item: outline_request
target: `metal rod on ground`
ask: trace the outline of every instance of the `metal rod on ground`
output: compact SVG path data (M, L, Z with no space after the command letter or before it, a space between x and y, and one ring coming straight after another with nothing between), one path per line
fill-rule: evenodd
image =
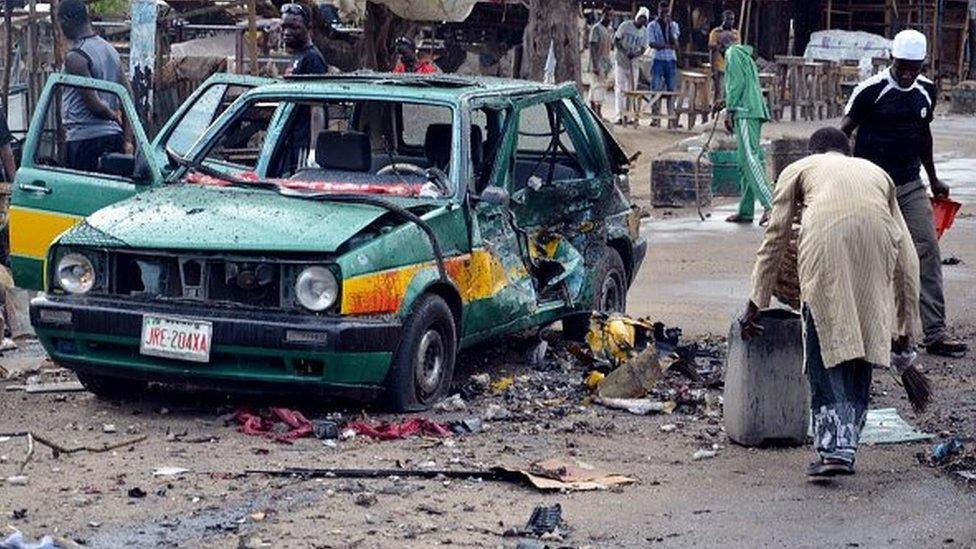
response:
M707 152L717 127L718 121L722 115L716 112L708 137L696 159L695 168L695 173L694 182L697 212L701 221L705 221L706 217L702 214L700 195L700 176L701 162L704 155Z
M245 474L258 474L279 477L328 478L384 478L391 477L431 479L439 477L459 479L479 478L485 480L503 480L509 477L503 472L495 470L471 470L467 471L447 470L414 470L392 469L341 469L289 467L281 470L245 470Z

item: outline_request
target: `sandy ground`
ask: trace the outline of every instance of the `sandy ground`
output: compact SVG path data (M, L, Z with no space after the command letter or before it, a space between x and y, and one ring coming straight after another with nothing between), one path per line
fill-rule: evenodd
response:
M26 486L0 484L0 513L5 523L31 537L58 535L94 547L152 546L261 547L424 547L442 545L515 547L520 539L502 535L524 525L535 505L561 503L569 534L549 546L594 547L840 547L976 547L976 491L936 469L920 466L914 454L929 452L929 444L904 444L863 448L855 477L824 486L807 483L802 472L813 455L808 448L750 449L729 445L718 420L693 407L672 414L640 417L584 404L577 365L557 363L557 373L543 375L527 370L519 358L527 343L514 338L462 354L459 378L485 370L495 379L512 374L523 375L506 394L476 396L465 411L428 414L439 421L481 415L494 404L514 412L513 419L489 421L487 431L447 441L417 438L392 442L340 441L333 448L311 438L284 445L238 433L223 417L239 404L266 405L276 401L244 402L216 394L157 390L144 399L110 404L85 393L46 394L0 391L0 432L31 430L67 445L114 443L143 433L149 438L133 446L104 453L83 452L55 457L41 445L25 468ZM630 311L682 327L687 335L723 334L748 295L748 277L762 230L755 226L732 226L721 221L732 206L725 204L704 223L690 212L654 210L642 227L650 243L649 254L629 296ZM275 469L286 466L475 469L502 463L521 465L550 457L573 458L638 479L636 484L611 491L545 494L511 483L465 480L300 480L241 475L246 468ZM976 327L976 298L973 280L976 257L976 225L972 217L976 194L976 145L970 137L976 126L974 119L941 119L936 123L940 168L966 205L962 216L943 242L943 255L960 257L965 262L945 269L951 323L956 334L972 342ZM873 406L895 406L906 419L938 435L976 435L976 361L924 359L923 365L940 392L931 411L916 417L888 375L878 371ZM643 161L685 135L644 129L619 132L629 148L645 150ZM0 441L0 478L17 474L25 449L24 437ZM10 367L41 363L42 351L30 344L0 360ZM318 418L333 410L308 402L287 401ZM172 477L153 477L153 470L165 466L184 467L190 472ZM717 458L692 461L694 451L719 445ZM801 134L818 125L796 125L787 130ZM136 486L147 494L139 498L128 495ZM103 433L105 424L115 425L117 433ZM664 423L677 426L670 433L659 429Z

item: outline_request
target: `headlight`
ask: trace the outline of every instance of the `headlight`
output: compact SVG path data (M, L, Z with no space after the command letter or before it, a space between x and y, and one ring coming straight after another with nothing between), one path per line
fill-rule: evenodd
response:
M57 266L57 270L56 279L60 287L66 291L73 294L84 294L90 291L94 287L96 277L94 268L90 260L84 255L77 253L69 253L60 259Z
M306 309L317 312L324 311L334 304L338 296L339 289L337 280L329 269L319 266L314 266L304 269L298 276L295 285L295 291L298 302Z

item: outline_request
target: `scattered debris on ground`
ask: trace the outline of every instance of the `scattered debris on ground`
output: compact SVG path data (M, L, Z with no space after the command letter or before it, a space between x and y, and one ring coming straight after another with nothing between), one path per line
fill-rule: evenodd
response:
M916 457L920 463L940 469L947 474L967 483L976 483L976 446L973 439L956 435L932 446L929 452L918 452Z
M281 407L270 407L265 415L256 414L245 408L238 409L234 414L233 418L239 425L238 430L247 435L268 437L278 442L289 443L296 439L311 436L314 430L312 424L301 412Z

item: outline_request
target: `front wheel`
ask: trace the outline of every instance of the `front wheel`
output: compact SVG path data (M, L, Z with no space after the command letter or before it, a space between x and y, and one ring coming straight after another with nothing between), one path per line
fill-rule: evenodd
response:
M626 299L628 286L626 272L623 261L619 253L615 249L607 247L603 258L593 271L592 286L594 294L591 311L624 313L626 309ZM575 314L562 319L564 338L574 341L583 341L590 326L590 313Z
M443 397L450 387L457 351L457 330L451 309L441 297L429 294L419 298L403 327L401 340L394 354L386 383L387 399L386 407L395 412L408 412L425 410Z

